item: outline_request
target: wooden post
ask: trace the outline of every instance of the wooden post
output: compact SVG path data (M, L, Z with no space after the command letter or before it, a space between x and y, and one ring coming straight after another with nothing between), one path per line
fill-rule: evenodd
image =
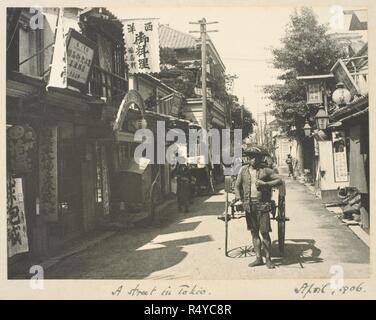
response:
M328 114L328 103L327 99L326 86L326 81L324 81L323 84L323 89L324 101L324 105L326 113Z
M225 256L228 256L228 192L226 192L225 212Z
M206 65L207 61L206 50L206 19L202 18L200 25L201 39L201 51L202 73L201 79L202 85L202 105L203 111L202 128L206 130L207 128L207 94L206 73Z

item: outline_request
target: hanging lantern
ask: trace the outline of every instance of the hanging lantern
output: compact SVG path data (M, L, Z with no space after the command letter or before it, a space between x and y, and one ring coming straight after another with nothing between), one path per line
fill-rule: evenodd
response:
M325 106L320 106L320 107L315 117L316 123L317 128L320 130L324 130L328 127L329 121L329 117L324 107Z
M349 90L347 90L342 82L339 82L336 86L336 90L333 92L332 97L333 101L339 106L342 107L349 103L351 99L351 94Z
M305 136L308 137L311 135L311 127L308 122L309 121L306 121L305 126L303 128Z

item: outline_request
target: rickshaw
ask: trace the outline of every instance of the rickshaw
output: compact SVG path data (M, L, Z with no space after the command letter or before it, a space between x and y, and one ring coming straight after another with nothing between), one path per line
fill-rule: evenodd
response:
M290 219L286 217L285 204L286 189L284 180L282 184L277 187L272 188L272 195L270 200L271 206L270 214L271 216L271 220L277 221L278 239L278 245L280 256L284 255L286 223ZM235 180L236 182L236 176L225 176L225 190L226 194L225 211L221 219L225 221L225 255L229 257L228 242L228 223L230 219L240 218L245 217L245 213L243 207L238 205L235 200L229 201L229 194L234 192ZM240 253L236 256L244 256L253 255L254 251L252 246L239 247ZM260 147L257 147L260 152L263 156L269 156L269 153L264 149ZM243 155L247 155L247 149L243 151ZM243 156L243 165L245 160ZM229 212L231 209L231 215Z

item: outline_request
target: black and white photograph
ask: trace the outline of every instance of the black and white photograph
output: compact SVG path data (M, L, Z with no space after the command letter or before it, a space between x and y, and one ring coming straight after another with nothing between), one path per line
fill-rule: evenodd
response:
M370 10L370 2L353 0L345 2L306 2L208 1L161 1L161 5L147 1L107 1L88 7L76 7L81 3L41 1L40 6L8 3L2 7L6 21L6 34L3 38L5 54L4 144L3 189L6 196L2 218L5 250L2 254L8 290L14 283L46 287L52 280L115 280L107 295L137 298L148 296L203 297L231 294L230 283L268 281L296 298L308 298L318 291L324 296L338 298L357 293L372 294L364 279L372 279L371 232L373 205L371 187L370 131L369 101L375 102L369 80L368 44L375 12ZM206 287L199 281L228 281L226 285ZM142 285L150 280L154 283L169 283L158 287ZM125 281L131 281L126 292L121 292ZM288 288L274 281L292 283Z

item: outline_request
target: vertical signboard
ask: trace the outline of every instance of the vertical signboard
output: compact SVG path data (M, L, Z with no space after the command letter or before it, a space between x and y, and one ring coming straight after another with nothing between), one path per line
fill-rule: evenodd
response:
M53 52L51 68L50 70L48 83L46 88L49 89L49 87L67 88L67 62L66 41L66 37L64 27L64 8L59 8L59 11L57 25L55 31L54 47Z
M57 178L58 174L57 161L57 127L45 127L41 129L39 144L39 169L40 207L41 214L43 214L48 221L58 221L58 216L57 204L58 202L58 189Z
M11 257L17 254L29 251L26 222L24 200L22 179L9 176L7 180L7 237L8 257Z
M334 131L332 133L333 151L334 173L335 182L348 182L348 168L347 164L346 145L345 135L343 131Z
M149 19L147 20L141 19L139 20L129 20L125 22L125 27L124 34L127 51L126 52L126 58L130 74L139 73L149 73L160 72L159 42L158 20L154 19Z
M104 215L108 215L110 213L109 194L109 187L108 170L107 161L106 150L105 146L102 146L101 149L102 170L102 177L103 203L103 207Z
M321 83L319 82L315 82L313 83L309 83L307 86L307 104L320 104L323 102L322 97L322 92Z
M79 33L73 29L70 29L67 40L67 74L68 84L80 89L84 89L88 81L92 66L96 47L94 43L90 40Z
M96 45L90 40L70 27L68 34L65 33L64 26L64 9L61 7L56 33L52 64L47 88L52 87L66 88L70 85L79 89L85 89L89 79L95 53Z

